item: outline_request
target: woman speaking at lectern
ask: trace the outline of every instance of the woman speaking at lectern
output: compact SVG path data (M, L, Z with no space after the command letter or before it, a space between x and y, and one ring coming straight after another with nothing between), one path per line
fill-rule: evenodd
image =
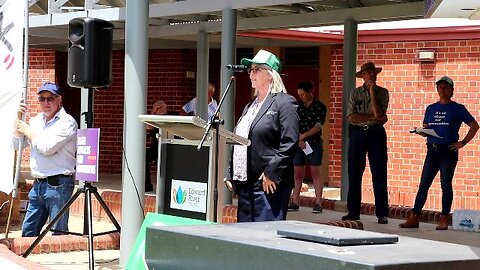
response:
M249 139L251 142L250 146L234 145L233 156L230 166L228 186L232 185L238 197L238 203L237 222L244 222L285 220L289 199L294 182L294 175L293 158L297 150L299 133L297 108L295 98L286 93L286 89L280 76L281 64L277 56L265 50L260 50L253 59L242 59L241 64L247 66L252 87L255 91L255 98L247 104L235 129L236 134Z

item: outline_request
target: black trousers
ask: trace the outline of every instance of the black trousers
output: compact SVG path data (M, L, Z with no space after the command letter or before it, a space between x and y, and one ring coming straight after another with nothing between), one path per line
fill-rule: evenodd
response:
M371 170L375 201L375 211L377 217L388 216L388 202L387 179L387 141L385 129L382 125L377 125L369 128L349 125L348 170L349 188L347 198L347 206L350 214L356 216L360 215L362 177L366 166L366 157L368 154L369 163Z
M277 185L277 188L273 194L266 194L261 188L257 187L251 183L243 183L235 182L236 192L239 196L238 201L237 222L249 222L272 221L284 220L286 219L288 204L292 188L291 186Z

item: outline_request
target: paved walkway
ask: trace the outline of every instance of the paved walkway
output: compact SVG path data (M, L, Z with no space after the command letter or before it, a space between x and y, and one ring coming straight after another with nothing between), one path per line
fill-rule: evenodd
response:
M55 269L62 270L66 269L73 270L81 270L88 269L89 265L89 255L88 251L79 251L77 252L68 252L44 254L32 254L27 257L27 259L40 265L50 269ZM120 254L119 250L94 250L94 257L96 265L95 269L101 269L105 270L114 269L124 269L119 266L119 258ZM83 217L75 216L71 215L69 221L69 230L73 232L83 232ZM94 233L113 230L115 229L114 225L109 222L94 220L93 229ZM1 267L0 268L9 270L20 269L39 269L26 266L18 262L15 261L10 263L9 267L5 268ZM9 238L21 237L21 225L16 225L11 228L9 235ZM0 235L0 239L5 239L5 230L3 227ZM5 265L2 261L1 253L0 256L0 265Z
M367 215L362 215L361 217L365 230L394 234L425 239L448 242L476 247L480 247L480 235L476 233L470 232L452 231L451 227L446 231L435 231L435 224L427 223L421 223L419 229L402 229L397 226L404 220L394 219L390 218L388 225L382 225L378 224L375 216ZM28 257L29 260L47 268L54 269L69 269L73 270L88 269L88 251L82 251L80 252L54 253L52 254L33 254ZM346 213L329 210L325 210L320 214L312 214L311 208L303 207L297 212L291 212L287 215L289 220L297 220L311 222L325 222L339 220ZM112 269L123 269L119 264L119 250L96 250L94 254L96 265L95 269L109 270ZM83 227L83 217L71 216L69 225L71 230L81 232ZM99 232L109 230L115 227L109 222L94 220L93 232ZM96 185L100 188L107 188L119 190L118 183L114 183L104 180L102 184ZM17 237L21 235L19 226L14 226L11 231L9 237ZM40 269L33 267L28 267L17 265L14 263L9 265L8 269ZM6 259L0 256L0 263L5 266ZM4 228L0 237L4 239ZM312 192L301 194L309 196Z
M480 237L477 233L454 231L450 229L446 231L435 231L435 224L421 223L420 228L416 229L402 229L397 226L403 220L393 219L389 219L389 224L385 225L381 225L376 222L376 216L362 215L361 217L365 230L394 234L446 242L454 243L476 247L480 247ZM64 269L75 270L88 269L88 251L82 251L80 252L57 253L47 254L31 254L28 259L41 265L53 269ZM312 214L311 208L301 207L298 212L291 212L287 215L289 220L298 220L310 222L325 222L334 220L338 220L346 213L328 210L324 210L322 214ZM120 254L118 250L97 250L94 254L96 265L95 269L110 270L124 269L119 264L118 259ZM73 230L80 230L83 223L83 218L74 216L69 223ZM100 231L104 229L110 229L112 225L107 222L95 221L94 226L95 231ZM20 234L18 229L11 232L11 236L15 236Z
M403 229L397 226L405 220L389 218L389 224L383 225L377 223L377 218L372 215L361 215L361 219L365 230L386 233L412 237L447 242L471 246L476 247L480 247L480 234L472 232L454 231L450 226L448 231L439 231L435 230L436 224L428 223L421 223L419 229ZM286 219L294 220L298 220L310 222L325 222L335 220L340 220L340 218L347 213L337 211L325 210L320 214L315 214L311 213L312 208L300 207L300 211L296 212L289 212Z

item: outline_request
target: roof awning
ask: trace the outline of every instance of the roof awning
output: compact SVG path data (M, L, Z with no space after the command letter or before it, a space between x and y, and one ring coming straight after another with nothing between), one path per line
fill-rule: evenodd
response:
M186 0L182 1L150 0L149 25L150 48L195 48L198 33L201 29L210 33L210 44L212 48L220 46L221 20L222 11L228 7L237 10L237 31L277 30L304 27L343 24L346 19L353 19L360 23L419 18L423 18L424 0L334 0L312 1L286 0L244 0L240 1L228 0L207 1L203 0ZM67 50L66 40L68 23L72 18L81 17L95 17L113 22L116 28L114 34L114 47L123 49L126 8L126 1L122 0L55 0L30 1L30 46L60 50ZM288 40L245 37L239 37L237 41L237 47L250 47L263 46L267 44L276 46L308 45L312 42L299 40L294 43Z

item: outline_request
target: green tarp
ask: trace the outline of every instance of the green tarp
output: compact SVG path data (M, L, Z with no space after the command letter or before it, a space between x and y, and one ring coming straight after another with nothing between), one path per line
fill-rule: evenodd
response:
M146 230L147 226L155 225L160 226L188 225L212 224L212 222L180 217L160 214L152 213L147 213L138 235L137 236L134 246L129 256L125 270L148 270L145 260L145 240Z

